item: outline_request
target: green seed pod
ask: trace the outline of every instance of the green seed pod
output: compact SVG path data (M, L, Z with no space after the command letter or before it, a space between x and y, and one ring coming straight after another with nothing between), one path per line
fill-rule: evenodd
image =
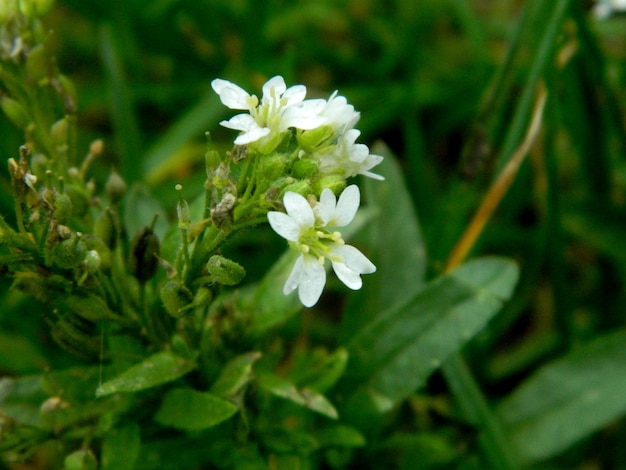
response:
M107 245L99 238L93 235L83 235L83 240L88 250L97 252L98 256L100 260L100 265L99 269L103 272L109 272L111 265L111 251Z
M189 289L181 283L177 281L171 280L166 283L160 290L160 297L164 305L166 310L172 317L179 318L183 316L185 309L193 300L193 296Z
M334 194L338 195L346 186L346 182L344 177L340 175L329 175L321 178L314 182L313 186L314 194L319 196L323 190L327 188L332 190Z
M236 262L219 255L213 255L209 260L207 264L207 269L214 281L221 284L230 286L235 285L241 282L245 276L246 273L244 268Z
M107 247L111 250L114 250L117 245L120 228L119 218L118 217L117 212L108 207L103 211L101 212L95 220L93 229L94 235L104 242Z
M121 176L114 169L110 174L105 185L104 189L107 196L113 205L117 204L124 196L126 194L127 186L125 182Z
M313 190L310 184L307 180L302 180L288 185L284 187L281 195L281 200L283 195L289 191L297 193L305 197L309 195L309 194L313 194Z
M58 120L52 125L50 130L50 134L52 141L54 147L58 152L63 153L67 152L68 148L68 134L69 126L66 117Z
M69 221L72 214L72 203L70 198L67 194L63 192L64 193L56 193L55 196L54 206L55 208L53 212L52 217L57 220L60 224L67 224Z
M31 121L31 119L22 105L17 101L7 96L0 96L0 108L11 121L14 125L23 130L27 128Z
M319 166L316 161L310 158L303 158L299 159L293 164L291 173L294 178L300 179L304 179L311 178L315 176L319 173Z
M62 269L72 269L78 266L84 259L87 252L87 248L84 242L81 241L82 234L76 233L78 234L73 234L67 239L55 244L52 249L51 258L54 265Z
M193 301L194 306L201 308L203 308L209 305L213 298L213 293L208 287L202 286L197 290L195 295Z
M86 449L85 450L81 449L74 452L66 456L64 460L64 470L97 470L98 466L98 463L96 458L90 450Z
M158 258L160 250L160 243L152 228L145 227L136 234L131 243L131 247L129 259L129 268L131 272L141 283L145 283L155 275L159 262Z

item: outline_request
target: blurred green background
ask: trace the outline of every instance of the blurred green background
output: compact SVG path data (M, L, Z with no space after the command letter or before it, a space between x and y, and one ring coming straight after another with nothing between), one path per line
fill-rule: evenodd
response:
M219 149L228 150L233 132L219 127L219 121L233 114L223 107L209 85L214 77L230 79L256 95L267 78L281 73L288 84L305 83L309 97L328 97L336 88L363 114L358 126L364 143L384 142L399 159L429 253L429 275L438 275L488 187L524 137L539 81L544 81L549 94L541 134L500 207L475 245L471 254L498 254L516 259L523 273L514 298L465 353L486 396L496 404L541 366L575 349L580 344L626 326L626 269L626 129L626 17L616 16L600 21L590 13L592 2L488 0L154 0L99 1L62 0L44 20L60 69L76 83L82 149L94 138L103 138L107 147L93 174L100 185L115 166L128 182L145 182L166 207L175 208L174 184L182 182L188 199L200 194L205 176L203 162L204 132L210 129ZM12 313L38 308L34 302L8 293L6 280L0 294L0 340L14 341L16 350L24 353L0 358L0 371L8 375L40 370L45 364L70 364L72 360L56 350L34 316L25 321ZM554 458L554 468L626 468L626 425L617 411L611 425L586 437ZM442 434L455 427L443 409L438 415L436 401L448 391L437 374L427 388L434 413L432 428ZM23 136L4 117L0 117L0 154L15 157ZM2 214L11 213L12 202L5 190L0 199ZM261 274L270 261L260 255L256 271ZM234 249L246 250L245 238ZM1 183L8 184L6 171Z

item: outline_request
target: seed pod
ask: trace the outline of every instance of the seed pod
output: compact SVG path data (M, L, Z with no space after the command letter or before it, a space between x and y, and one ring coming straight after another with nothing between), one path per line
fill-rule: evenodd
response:
M54 206L55 208L51 216L56 219L58 223L63 224L67 224L72 214L72 205L70 197L66 193L62 192L63 193L56 193L55 196Z
M117 212L108 207L99 214L94 223L94 235L105 243L105 244L110 250L114 250L117 245L120 224Z
M71 235L68 239L61 241L53 246L51 254L51 259L54 265L62 269L72 269L78 266L84 259L87 252L86 245L81 241L82 234L77 233Z
M31 120L26 111L21 104L17 101L13 99L6 96L0 96L0 107L5 114L11 121L14 125L21 129L25 129L30 124Z
M155 275L159 262L158 258L160 250L160 243L152 228L145 227L136 234L131 243L131 249L129 259L129 268L131 272L141 283L145 283Z
M183 316L185 308L192 302L193 296L189 289L180 282L172 280L170 280L160 289L160 297L164 305L166 310L172 317L179 318Z
M207 269L214 281L220 284L232 286L241 282L245 276L246 273L244 268L236 262L219 255L213 255L209 260L207 264Z
M299 194L305 197L314 192L310 184L307 180L302 180L294 183L290 184L283 188L282 192L281 197L287 192L294 192Z
M124 196L126 193L127 186L125 182L116 170L112 170L105 184L105 192L109 199L113 205L117 204Z
M270 185L285 174L286 158L282 154L276 153L274 154L265 156L261 159L259 159L258 168L258 176L260 187L266 187Z
M306 151L312 151L324 144L328 144L331 140L336 138L336 133L332 126L328 125L323 125L311 130L307 130L303 132L299 132L297 135L297 140L300 147Z

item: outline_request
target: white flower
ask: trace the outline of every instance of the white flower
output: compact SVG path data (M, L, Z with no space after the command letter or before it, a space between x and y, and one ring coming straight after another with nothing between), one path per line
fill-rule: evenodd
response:
M242 145L260 141L267 146L263 149L269 153L280 141L280 134L292 127L306 130L315 128L324 123L326 118L316 115L314 102L303 102L307 88L303 85L297 85L287 88L282 76L274 76L263 85L263 95L260 103L256 95L251 95L238 86L226 80L216 79L212 81L212 87L219 96L223 104L231 109L246 110L249 114L240 114L233 116L230 120L220 122L222 126L242 132L233 142L237 145Z
M350 129L341 136L336 144L314 155L317 157L320 164L320 172L328 174L334 174L339 173L346 177L355 176L359 174L383 181L385 177L369 171L383 160L382 156L370 154L369 149L365 144L357 144L356 140L360 134L360 131L356 129Z
M279 235L288 240L291 247L301 252L284 286L283 293L287 295L297 288L300 300L306 307L311 307L319 300L326 281L325 260L329 259L338 278L348 287L355 290L362 286L361 274L375 273L376 268L359 250L350 245L346 245L340 233L329 229L335 227L342 227L352 222L360 203L360 194L357 185L350 185L343 191L338 201L330 189L324 189L314 209L302 195L292 192L286 192L283 201L287 213L273 211L268 213L268 219L271 226Z
M612 15L613 13L618 12L622 12L626 11L626 0L599 0L593 9L593 13L596 18L601 19L605 19Z

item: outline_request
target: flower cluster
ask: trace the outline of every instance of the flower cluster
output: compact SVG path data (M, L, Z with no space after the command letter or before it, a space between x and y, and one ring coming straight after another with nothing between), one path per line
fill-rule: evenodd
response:
M359 250L345 243L340 232L330 230L336 227L344 227L352 221L360 205L360 194L357 185L346 186L346 180L359 174L376 179L384 179L370 170L382 161L383 157L370 154L368 146L356 142L361 132L354 127L361 116L346 99L335 92L327 99L305 99L307 89L302 85L287 87L282 77L276 76L265 83L261 99L226 80L216 79L211 84L225 106L232 109L246 111L220 123L224 126L241 132L234 141L235 146L244 147L247 157L261 159L257 166L262 175L257 177L258 190L268 194L278 191L282 196L282 204L275 205L279 210L267 212L267 218L272 228L290 244L300 255L284 287L285 295L297 289L301 302L306 306L313 306L320 297L326 280L325 259L330 260L333 270L342 282L351 289L359 289L362 284L360 275L374 272L376 268ZM341 192L339 200L335 196Z

